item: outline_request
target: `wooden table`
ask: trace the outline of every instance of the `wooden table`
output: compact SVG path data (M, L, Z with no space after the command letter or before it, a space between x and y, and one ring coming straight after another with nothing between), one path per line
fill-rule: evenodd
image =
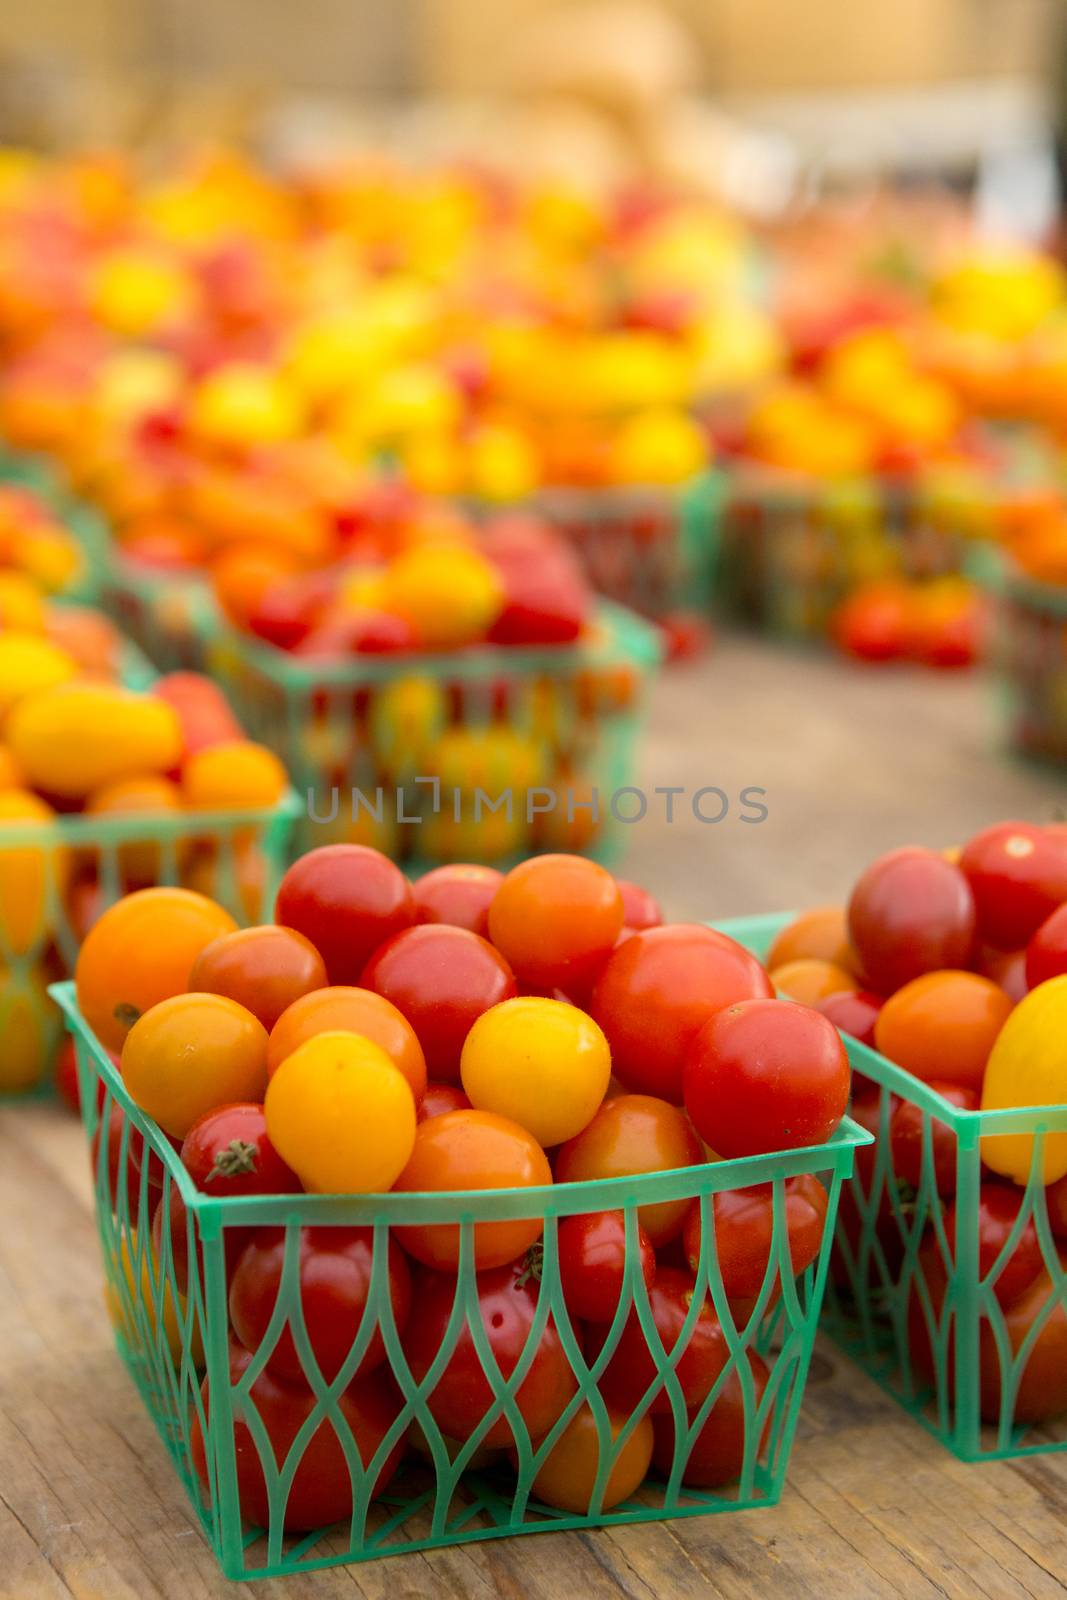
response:
M630 1600L764 1600L815 1594L823 1600L939 1596L1012 1600L1061 1595L1067 1578L1067 1458L1050 1456L972 1467L958 1463L825 1342L816 1353L785 1493L777 1509L589 1533L546 1534L248 1585L247 1593L296 1600L341 1596L551 1600L623 1596ZM672 917L715 917L834 898L874 853L909 839L943 845L1003 815L1049 816L1066 794L1064 781L998 760L980 688L972 680L845 671L819 656L793 658L732 642L709 662L672 674L660 688L640 779L644 785L765 786L770 817L760 826L685 822L635 824L627 871L661 889ZM114 1350L104 1309L84 1141L73 1117L39 1102L0 1110L0 1598L75 1597L79 1600L193 1600L236 1592L221 1578L163 1449Z

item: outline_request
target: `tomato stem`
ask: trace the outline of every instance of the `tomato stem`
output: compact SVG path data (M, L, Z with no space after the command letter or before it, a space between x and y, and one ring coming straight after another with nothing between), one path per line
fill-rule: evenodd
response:
M257 1148L255 1144L235 1138L227 1146L216 1153L212 1168L211 1176L232 1177L245 1173L254 1173L257 1169Z
M537 1240L529 1247L523 1262L523 1269L516 1281L518 1286L522 1286L531 1281L540 1283L542 1278L544 1250L543 1241Z

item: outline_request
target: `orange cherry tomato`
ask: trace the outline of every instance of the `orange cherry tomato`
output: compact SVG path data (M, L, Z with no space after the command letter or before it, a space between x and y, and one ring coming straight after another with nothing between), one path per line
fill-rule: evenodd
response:
M622 1093L606 1101L585 1129L558 1149L555 1165L556 1182L573 1182L676 1169L698 1164L703 1158L703 1147L684 1112L655 1096ZM685 1198L640 1206L637 1217L655 1247L659 1247L680 1233L692 1200Z
M587 1515L591 1509L607 1510L630 1497L643 1481L651 1463L654 1435L652 1418L647 1414L642 1417L616 1452L616 1440L629 1419L628 1413L609 1409L603 1444L612 1463L594 1506L594 1496L601 1464L602 1440L597 1421L588 1405L582 1405L550 1451L535 1477L531 1493L534 1500L580 1515Z
M427 1073L423 1051L413 1027L392 1002L369 990L352 986L319 987L296 1000L280 1015L271 1031L267 1057L268 1073L273 1075L283 1060L309 1039L324 1032L347 1031L366 1037L384 1050L409 1083L416 1101L420 1100L426 1085Z
M488 909L490 937L520 980L541 988L581 986L591 980L615 944L623 924L623 901L617 882L604 868L583 857L559 854L529 858L507 874Z
M768 970L802 959L818 959L849 969L854 963L847 928L846 910L844 906L822 906L802 913L776 936L766 958Z
M221 1105L242 1102L261 1103L266 1086L266 1029L249 1011L225 996L204 994L178 994L148 1009L130 1029L122 1049L121 1068L124 1081L134 1101L175 1138L183 1138L201 1116Z
M793 1000L806 1005L813 1005L832 994L854 990L856 983L855 976L845 968L827 960L812 958L800 958L770 969L768 974L776 988Z
M286 1009L300 997L328 985L325 964L312 943L297 931L270 923L224 935L200 951L189 974L189 990L226 995L252 1012L269 1032Z
M876 1047L884 1056L924 1080L947 1082L963 1088L980 1089L991 1048L1013 1009L1012 999L993 980L965 970L941 970L924 974L906 984L888 999L876 1018L874 1029Z

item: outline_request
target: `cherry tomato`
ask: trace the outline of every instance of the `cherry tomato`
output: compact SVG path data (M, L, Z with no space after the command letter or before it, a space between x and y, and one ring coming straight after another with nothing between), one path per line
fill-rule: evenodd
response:
M297 1193L302 1187L296 1175L282 1160L269 1140L263 1105L256 1103L237 1103L211 1110L192 1125L181 1146L181 1159L197 1187L207 1193L219 1195Z
M988 1278L1012 1232L1023 1206L1024 1192L1010 1185L985 1180L980 1186L978 1212L979 1277ZM1028 1216L1024 1223L1018 1239L993 1284L995 1295L1002 1306L1010 1306L1024 1293L1043 1270L1044 1262L1033 1216ZM945 1228L950 1250L954 1258L957 1233L957 1207L955 1203L945 1214Z
M429 1082L417 1108L417 1117L420 1122L452 1111L472 1109L469 1099L458 1086L447 1083Z
M527 1130L546 1148L576 1136L594 1117L610 1084L611 1062L607 1042L595 1021L577 1006L544 997L519 997L495 1006L475 1022L464 1045L461 1066L463 1085L473 1105L509 1117Z
M970 971L934 971L909 981L885 1002L875 1024L876 1047L885 1057L927 1082L935 1078L967 1088L980 1089L990 1051L1014 1004L995 982Z
M550 1184L553 1176L544 1152L532 1135L511 1120L483 1110L455 1111L419 1123L410 1159L393 1186L396 1191L431 1192L537 1187ZM524 1254L541 1235L544 1220L536 1215L527 1219L476 1222L473 1231L473 1256L478 1269L502 1266ZM422 1263L447 1271L457 1270L462 1235L459 1223L397 1225L395 1232L407 1251Z
M897 1104L890 1122L891 1163L898 1181L919 1189L924 1165L923 1126L926 1114L915 1102L902 1099ZM951 1126L930 1116L931 1155L936 1191L944 1197L955 1194L957 1180L957 1137ZM960 1110L978 1110L980 1097L978 1090L944 1082L931 1081L930 1086Z
M756 1299L762 1290L774 1246L774 1191L771 1182L740 1189L721 1191L712 1196L715 1234L716 1264L709 1263L709 1270L721 1277L726 1295L731 1301ZM814 1174L802 1174L785 1181L782 1208L793 1275L798 1276L818 1256L825 1225L828 1195ZM682 1238L687 1263L694 1274L698 1272L702 1239L700 1201L694 1201L686 1218ZM777 1283L778 1263L775 1259L775 1278Z
M704 1156L699 1140L684 1113L664 1100L642 1095L621 1094L606 1100L585 1130L561 1146L554 1161L556 1182L575 1182L682 1168L700 1163ZM656 1249L679 1233L690 1203L686 1198L639 1206L638 1220Z
M140 1161L134 1157L141 1154L144 1144L143 1135L131 1123L124 1158L122 1144L127 1118L121 1106L112 1102L106 1121L101 1120L92 1139L91 1150L91 1171L95 1183L101 1142L106 1137L106 1158L108 1191L113 1211L117 1206L123 1180L121 1174L125 1165L124 1183L130 1219L136 1223L140 1200ZM151 1152L147 1177L148 1204L153 1205L163 1182L163 1165L155 1152Z
M603 868L580 856L550 854L530 858L508 872L489 909L490 937L521 981L547 989L557 986L567 990L590 981L609 954L623 926L623 899L614 878Z
M261 1100L267 1081L267 1034L259 1020L238 1003L220 995L182 993L157 1003L131 1026L122 1051L122 1074L127 1090L138 1105L175 1138L183 1139L197 1119L220 1104Z
M689 1049L684 1078L686 1107L700 1136L721 1156L729 1158L823 1143L835 1129L848 1104L850 1080L848 1059L838 1031L822 1014L788 1000L747 1000L715 1013L699 1032Z
M643 1416L631 1430L622 1446L612 1456L612 1463L600 1495L594 1504L593 1498L601 1462L601 1438L597 1422L589 1406L583 1405L576 1413L548 1454L537 1473L531 1491L532 1499L578 1515L587 1515L594 1506L603 1512L632 1496L647 1474L652 1457L653 1426L650 1417ZM608 1409L607 1427L613 1444L629 1422L629 1414Z
M663 914L659 904L648 891L627 880L617 878L616 881L623 901L623 928L639 931L662 925L663 921Z
M235 1402L233 1428L239 1502L243 1520L256 1527L270 1527L270 1506L266 1479L255 1436L241 1412L254 1409L267 1434L274 1464L280 1472L295 1441L319 1403L309 1389L280 1383L265 1369L253 1383L246 1400ZM351 1518L353 1499L352 1473L332 1421L323 1417L303 1445L283 1513L283 1527L289 1532L311 1530ZM351 1432L362 1466L368 1467L402 1409L396 1388L379 1373L351 1384L335 1401ZM205 1494L211 1493L203 1432L198 1415L193 1416L189 1446L193 1464ZM230 1384L237 1385L253 1359L252 1353L230 1341ZM374 1488L375 1495L383 1493L404 1452L401 1438L387 1456ZM201 1392L205 1416L210 1418L209 1384L205 1377Z
M984 939L999 948L1013 950L1025 945L1044 921L1067 900L1067 840L1034 823L1007 821L983 830L966 843L959 864L970 885L976 907L979 931Z
M697 1407L705 1399L729 1358L728 1346L709 1297L703 1300L688 1336L682 1341L682 1329L697 1289L693 1274L675 1267L660 1265L649 1294L653 1322L667 1358L671 1362L687 1408ZM671 1401L662 1378L658 1378L654 1357L634 1308L629 1316L601 1379L601 1389L610 1402L632 1411L654 1383L650 1412L654 1415L671 1411Z
M461 1318L454 1336L447 1334L458 1281L441 1273L422 1272L412 1285L417 1314L411 1319L404 1338L404 1352L416 1382L422 1382L444 1348L450 1355L435 1385L426 1398L430 1412L444 1433L466 1440L496 1405L466 1318ZM541 1288L530 1263L518 1261L476 1274L478 1311L493 1357L505 1382L511 1377L527 1346L536 1315ZM554 1322L549 1317L537 1340L532 1358L514 1399L532 1440L540 1438L554 1424L578 1388ZM515 1443L512 1427L506 1416L497 1415L481 1441L491 1447Z
M725 935L698 925L677 924L636 933L612 952L595 985L590 1010L609 1040L614 1074L627 1088L681 1103L685 1052L698 1029L714 1012L734 1002L773 994L771 982L755 957Z
M993 980L1016 1005L1027 994L1029 986L1027 976L1027 949L1012 951L999 951L990 946L982 946L975 962L976 971Z
M1042 922L1033 934L1026 948L1025 959L1025 976L1027 988L1031 989L1050 978L1067 973L1067 902Z
M411 1024L424 1053L428 1073L438 1081L459 1082L461 1053L471 1028L486 1011L518 994L515 978L505 959L489 942L471 931L445 924L430 924L407 929L382 944L370 959L361 977L362 985L389 1000Z
M680 1480L693 1487L711 1489L722 1487L738 1479L743 1471L745 1446L750 1424L750 1413L746 1411L741 1380L736 1369L731 1372L689 1450ZM653 1417L654 1437L653 1464L661 1477L668 1479L673 1467L676 1448L676 1432L673 1414L668 1412ZM769 1367L756 1352L746 1349L743 1356L751 1369L753 1394L751 1424L762 1400L770 1377ZM772 1419L768 1412L756 1454L761 1455L766 1445ZM696 1412L690 1411L686 1423L691 1429Z
M341 985L313 991L294 1002L281 1016L270 1033L267 1052L268 1073L272 1077L282 1062L310 1039L326 1032L347 1031L366 1037L383 1049L406 1079L417 1101L426 1085L426 1066L421 1045L410 1023L391 1002L367 989Z
M168 1223L169 1243L176 1287L183 1296L189 1293L190 1230L187 1207L176 1185L170 1183ZM227 1223L223 1229L223 1245L226 1276L228 1282L252 1229ZM151 1235L156 1259L162 1263L166 1260L163 1236L165 1205L161 1194L152 1216ZM204 1271L203 1252L198 1231L193 1224L192 1244L197 1276L202 1284Z
M908 653L914 618L914 599L907 586L899 582L878 580L865 585L851 593L833 612L829 621L830 634L840 650L858 660L880 662L899 659Z
M77 1055L73 1038L67 1037L62 1043L57 1057L55 1069L55 1081L57 1092L65 1104L76 1113L80 1112L80 1094L77 1067Z
M311 1226L300 1229L298 1294L310 1345L325 1382L337 1377L361 1331L371 1296L375 1236L371 1227ZM263 1341L280 1291L285 1258L286 1229L266 1226L253 1233L238 1259L230 1284L229 1307L233 1330L246 1349L257 1350ZM398 1244L390 1242L384 1278L397 1332L402 1334L410 1312L411 1289L408 1265ZM309 1382L287 1320L267 1359L267 1367L276 1378L298 1385ZM378 1367L386 1357L377 1308L370 1313L374 1328L353 1376L360 1377Z
M870 1047L874 1047L874 1025L883 1002L881 997L869 991L859 990L849 990L827 996L815 1003L815 1009L828 1018L838 1029Z
M244 929L218 938L200 952L189 974L189 990L225 995L244 1006L270 1031L285 1009L304 994L325 987L328 982L324 961L309 940L293 929L271 924Z
M917 847L905 847L878 858L860 877L848 904L849 933L867 982L879 992L890 993L922 973L935 970L968 968L974 951L976 920L970 885L961 870L939 853Z
M816 958L802 958L769 969L770 980L777 991L800 1003L818 1008L818 1003L832 995L850 992L854 987L854 977L847 969L830 962Z
M488 916L489 906L503 880L503 874L490 866L471 864L447 864L432 870L416 880L412 887L417 922L449 925L464 928L488 939Z
M411 889L401 870L379 852L365 845L335 844L310 851L292 865L279 884L275 910L276 921L305 935L324 958L331 986L356 984L365 965L378 945L415 922L415 907Z
M814 908L798 916L777 934L767 954L766 963L768 971L798 960L820 960L848 969L851 965L852 955L848 934L845 907L833 905Z
M611 1322L624 1295L626 1259L625 1215L621 1210L566 1216L559 1221L557 1233L560 1281L564 1298L572 1318L596 1322ZM646 1232L638 1223L636 1231L637 1269L648 1288L654 1280L656 1267L655 1253Z
M1045 1192L1050 1227L1054 1235L1061 1240L1067 1240L1067 1175L1048 1186Z

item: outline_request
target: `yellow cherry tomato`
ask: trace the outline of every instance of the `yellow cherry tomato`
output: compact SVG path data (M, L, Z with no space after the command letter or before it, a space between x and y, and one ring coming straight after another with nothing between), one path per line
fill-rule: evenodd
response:
M414 1146L416 1123L415 1101L407 1080L383 1049L367 1038L344 1030L316 1034L287 1057L272 1075L265 1097L266 1126L272 1143L310 1193L368 1193L388 1190L406 1166Z
M455 542L414 547L394 561L383 576L383 599L387 609L406 619L423 645L429 648L449 648L471 643L482 637L503 608L504 586L495 568L478 552Z
M51 688L73 678L77 670L77 664L67 652L37 632L7 629L0 636L0 717L4 716L23 699L37 691Z
M122 1047L121 1071L131 1097L171 1135L182 1139L198 1118L218 1106L238 1102L261 1102L267 1083L267 1033L257 1018L237 1002L219 994L177 994L148 1009L131 1028Z
M611 1071L610 1050L604 1034L593 1019L576 1006L542 997L520 997L500 1002L478 1018L468 1034L462 1050L461 1075L464 1089L474 1107L506 1116L530 1132L544 1148L557 1145L581 1132L596 1114L607 1090Z
M69 862L67 852L58 843L46 848L32 844L34 828L46 828L56 823L56 814L44 801L32 793L12 788L0 792L0 832L4 833L18 825L17 836L28 843L5 843L0 849L0 953L6 959L41 947L49 930L49 910L58 906L67 882Z
M983 1111L1015 1107L1061 1105L1067 1102L1067 975L1050 978L1027 994L1006 1020L990 1052L983 1083L981 1107ZM981 1140L982 1161L994 1171L1023 1185L1028 1181L1034 1152L1034 1134L1010 1133L1002 1135L987 1134ZM1048 1185L1067 1174L1067 1132L1051 1132L1045 1135L1043 1181Z

